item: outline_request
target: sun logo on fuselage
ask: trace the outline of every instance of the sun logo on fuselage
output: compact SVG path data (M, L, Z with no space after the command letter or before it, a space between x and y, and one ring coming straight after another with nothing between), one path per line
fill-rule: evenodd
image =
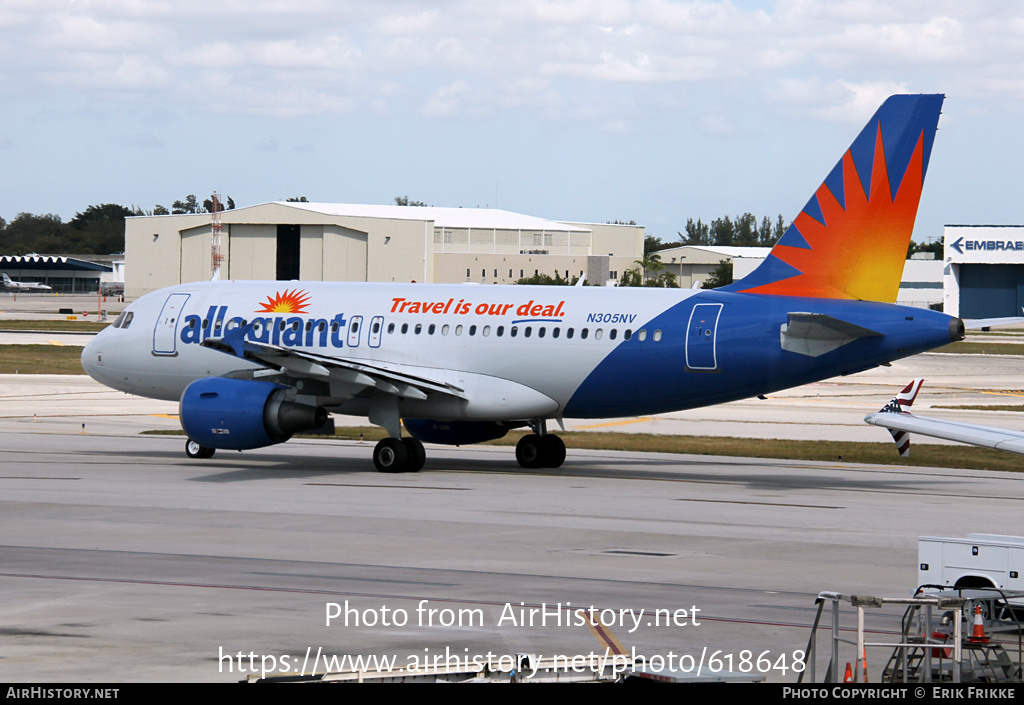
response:
M296 289L289 291L277 292L274 297L268 296L267 300L259 305L262 307L255 311L259 313L265 312L270 313L306 313L309 303L310 297L307 292Z

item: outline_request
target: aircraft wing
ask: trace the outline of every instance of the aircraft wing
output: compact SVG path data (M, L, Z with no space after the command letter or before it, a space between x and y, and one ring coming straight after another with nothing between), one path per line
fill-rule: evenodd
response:
M870 414L864 418L866 423L886 428L894 432L915 433L972 445L1000 450L1018 454L1024 454L1024 432L1015 431L961 422L918 416L904 412L881 412Z
M979 330L986 331L992 328L1004 326L1024 324L1024 317L1005 317L1003 318L973 319L964 319L964 325L967 330Z
M269 368L277 368L296 378L316 380L330 385L331 396L350 397L367 390L376 390L395 397L423 400L434 393L467 400L465 391L440 379L420 374L413 374L363 362L328 356L267 344L244 340L249 325L230 332L221 339L210 338L203 342L203 346L226 353Z

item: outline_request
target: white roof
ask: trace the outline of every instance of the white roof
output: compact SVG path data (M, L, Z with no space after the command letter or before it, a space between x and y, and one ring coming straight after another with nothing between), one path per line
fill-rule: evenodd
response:
M735 258L766 258L773 248L770 247L751 247L729 246L691 246L693 247L715 253L729 256Z
M435 227L485 229L572 232L590 232L590 229L498 209L384 205L293 202L281 201L277 204L298 208L326 215L433 221Z
M692 245L683 245L672 248L658 251L658 255L667 252L673 252L685 249L699 250L719 255L727 256L731 258L766 258L773 248L769 247L715 246Z

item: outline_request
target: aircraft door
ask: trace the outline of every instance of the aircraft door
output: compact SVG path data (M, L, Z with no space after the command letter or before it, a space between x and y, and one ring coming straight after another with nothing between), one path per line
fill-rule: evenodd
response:
M185 293L174 293L167 298L156 321L153 338L153 355L176 355L177 328L185 303L191 294Z
M358 347L360 341L363 316L353 316L349 319L348 328L348 332L347 345L350 347Z
M368 336L368 345L373 348L378 348L380 345L384 318L381 316L376 316L371 319L370 330Z
M717 327L723 304L717 303L701 303L694 306L689 321L686 342L686 364L688 369L707 371L717 370Z

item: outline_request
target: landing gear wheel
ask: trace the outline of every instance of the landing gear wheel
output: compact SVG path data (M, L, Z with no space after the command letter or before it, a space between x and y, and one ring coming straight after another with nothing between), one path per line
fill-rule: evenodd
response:
M379 441L374 450L373 456L374 464L378 471L389 473L405 472L409 464L409 453L402 439L389 437Z
M551 468L558 468L563 464L566 457L566 448L564 443L558 435L548 434L542 437L545 445L546 462L544 467Z
M402 442L406 449L408 456L408 463L405 472L417 472L421 470L425 462L426 456L424 446L418 439L410 437L404 437Z
M516 458L521 467L528 469L532 469L545 467L547 459L547 446L542 437L535 434L528 434L520 439L516 447Z
M207 459L212 457L215 452L215 448L206 447L191 439L187 439L185 447L185 450L188 457L196 459Z

